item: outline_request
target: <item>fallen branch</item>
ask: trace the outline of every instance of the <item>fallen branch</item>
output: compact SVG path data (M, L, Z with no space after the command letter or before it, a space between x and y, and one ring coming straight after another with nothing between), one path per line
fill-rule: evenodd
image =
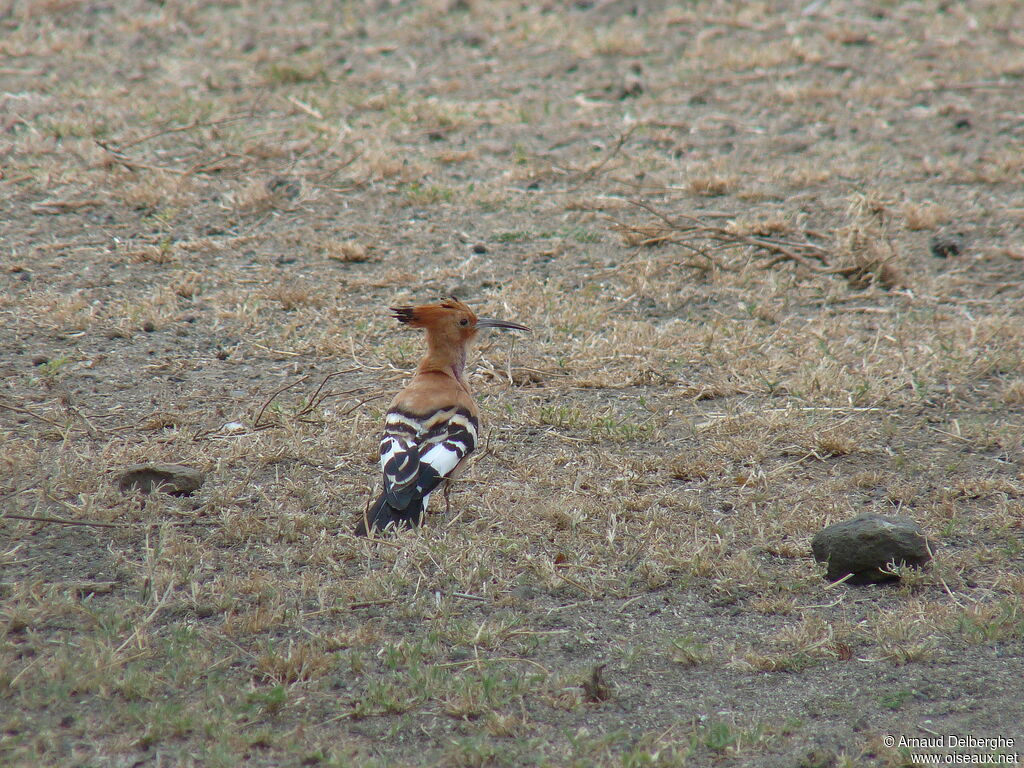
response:
M131 158L120 150L97 139L93 141L116 161L129 170L148 170L156 172L168 172L186 176L187 172L182 170L166 166L158 166L138 161Z
M185 176L200 174L206 174L224 170L232 166L222 164L225 159L242 157L234 153L224 153L212 159L199 160L186 168L179 168L167 165L156 165L139 161L126 154L123 150L94 138L94 142L112 157L118 163L130 170L147 170L157 172L165 172Z
M80 594L107 594L111 593L118 583L114 581L57 581L46 583L49 588L67 589ZM19 582L0 582L0 593L8 593L14 590L19 584Z
M49 418L36 413L29 409L13 405L0 401L0 408L27 415L61 429L67 429L70 425L61 423Z
M586 182L598 173L613 159L619 154L625 144L640 125L640 123L636 123L619 136L615 144L605 157L601 160L593 164L585 170L579 173L576 184L568 189L571 192L576 191L582 187Z
M49 516L42 516L24 515L12 513L0 514L0 520L9 519L13 519L46 523L54 524L116 528L129 526L133 523L113 523L94 521L79 520Z
M395 600L393 599L384 599L380 600L354 602L349 605L350 609L355 610L372 607L375 607L394 604Z
M289 384L283 386L271 393L259 410L253 423L253 428L257 429L265 428L273 425L268 424L264 425L260 423L264 413L277 396L305 381L309 378L308 374Z
M253 119L254 115L251 111L249 114L232 116L210 121L205 121L195 120L187 124L164 129L148 134L136 139L120 145L121 149L129 148L161 136L181 132L185 132L197 128L214 127L240 121Z
M310 424L310 420L304 418L321 406L324 401L331 398L354 394L364 388L360 387L337 392L325 391L325 387L332 378L360 370L358 367L326 374L308 401L292 415L295 419ZM278 396L307 380L310 375L306 375L295 381L283 386L271 393L259 410L253 423L253 430L262 430L275 426L274 423L266 422L262 420L267 409ZM341 416L347 415L366 403L384 396L385 393L375 393L363 399L339 414Z
M339 396L345 394L350 394L358 391L358 388L344 392L334 393L329 392L321 396L321 393L328 382L334 377L345 374L354 372L359 369L353 368L331 373L326 375L323 379L307 405L295 415L300 416L307 415L314 410L325 400L329 397Z
M884 217L884 201L855 198L850 210L851 223L830 236L808 229L780 231L785 228L729 225L723 226L709 220L709 216L697 217L684 214L670 215L641 200L629 200L631 204L655 217L655 223L629 223L604 214L628 245L650 247L668 244L676 245L699 257L703 261L672 261L673 265L707 272L714 269L736 273L755 260L759 269L767 270L787 261L816 275L843 277L854 289L862 289L876 283L886 288L903 287L904 281L898 262L898 255L888 234ZM728 252L743 249L749 256L748 261L726 258Z
M635 200L630 202L661 220L667 228L657 234L657 242L670 242L685 246L714 262L710 254L715 251L738 247L750 247L773 255L762 267L766 269L785 261L791 261L812 271L822 273L829 271L828 250L810 241L806 236L800 241L784 240L780 238L762 234L745 234L687 215L682 215L683 222L673 219L645 202ZM709 249L693 244L703 240L718 244ZM636 232L636 227L616 222L620 228ZM644 234L651 230L639 230ZM723 267L721 263L716 262L716 266Z

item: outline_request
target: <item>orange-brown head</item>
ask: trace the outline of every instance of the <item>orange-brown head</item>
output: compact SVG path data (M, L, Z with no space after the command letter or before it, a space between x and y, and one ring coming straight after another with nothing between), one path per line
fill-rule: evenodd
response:
M426 329L429 352L421 366L439 367L447 371L453 365L458 379L465 361L465 349L481 328L502 328L529 331L527 327L517 323L489 318L478 317L466 304L453 297L439 303L414 307L410 306L392 307L395 319L412 327Z
M480 328L503 328L530 331L527 327L517 323L489 318L478 317L466 304L453 297L436 304L424 305L416 307L406 306L391 308L396 319L412 327L424 328L442 338L448 339L450 343L464 343L472 339Z

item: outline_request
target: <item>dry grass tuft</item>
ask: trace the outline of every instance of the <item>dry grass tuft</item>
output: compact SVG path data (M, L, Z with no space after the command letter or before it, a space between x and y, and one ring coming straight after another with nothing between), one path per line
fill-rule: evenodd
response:
M292 311L304 307L319 307L323 300L310 287L300 283L287 284L281 283L268 290L264 296L269 300L277 302L284 311Z
M952 212L943 205L931 203L916 203L908 202L903 204L901 211L906 227L912 231L933 230L949 222L952 218Z
M837 231L836 236L838 254L836 272L844 277L856 288L865 288L875 284L891 289L906 287L906 274L901 264L902 258L893 243L888 227L890 203L871 194L857 194L851 200L847 213L852 222Z
M353 241L343 241L329 240L321 243L320 247L322 251L328 258L345 263L363 263L371 260L371 248L361 243Z
M1003 390L1002 397L1003 402L1010 406L1018 406L1024 404L1024 379L1016 379L1007 383Z
M318 679L335 666L332 656L313 644L289 642L287 649L270 646L255 659L255 672L263 680L284 685L300 682L306 682Z
M687 187L690 192L696 195L713 197L729 194L735 187L736 179L730 176L709 172L691 172L687 177Z

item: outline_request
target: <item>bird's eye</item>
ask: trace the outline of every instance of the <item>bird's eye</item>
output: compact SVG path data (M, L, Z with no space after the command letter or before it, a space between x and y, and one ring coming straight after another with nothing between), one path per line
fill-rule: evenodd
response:
M469 320L465 318L464 318L459 321L460 326L466 326L469 324Z

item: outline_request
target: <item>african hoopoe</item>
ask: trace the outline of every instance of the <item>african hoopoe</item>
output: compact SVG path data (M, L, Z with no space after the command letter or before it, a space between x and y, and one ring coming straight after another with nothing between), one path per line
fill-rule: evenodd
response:
M430 495L440 483L452 480L476 444L478 432L478 409L463 376L468 346L481 328L530 329L517 323L477 317L467 305L451 297L439 304L392 308L395 319L414 328L425 328L428 349L408 386L393 398L387 413L380 452L384 489L356 527L356 535L400 525L417 526L423 521Z

